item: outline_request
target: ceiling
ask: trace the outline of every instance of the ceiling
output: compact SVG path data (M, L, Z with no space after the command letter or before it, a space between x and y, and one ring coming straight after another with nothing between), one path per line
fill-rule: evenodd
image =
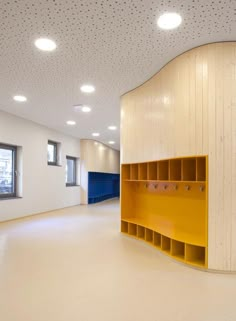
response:
M193 47L216 41L236 40L236 0L174 0L58 0L0 0L0 109L79 138L92 138L91 132L100 132L99 141L107 144L110 139L116 141L114 148L119 149L119 133L120 113L119 100L121 95L141 84L153 75L165 64L179 54ZM183 21L180 27L171 31L160 30L157 26L157 17L167 11L175 11L182 15ZM49 37L57 43L57 49L49 54L35 49L34 40L40 37ZM86 95L80 92L80 86L85 83L91 83L97 88L94 94ZM79 104L86 104L92 107L92 112L88 114L74 111L73 106ZM15 94L24 94L29 100L25 103L15 103L12 98ZM77 124L73 128L66 125L66 120L75 120ZM110 131L106 128L110 125L118 125L118 131Z

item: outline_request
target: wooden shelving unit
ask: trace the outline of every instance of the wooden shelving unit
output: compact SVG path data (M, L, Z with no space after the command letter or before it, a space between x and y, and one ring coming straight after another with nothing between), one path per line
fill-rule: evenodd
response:
M121 215L121 231L129 235L145 241L154 246L158 249L176 259L195 266L207 268L207 216L208 199L207 156L198 156L194 157L186 157L135 164L122 164Z

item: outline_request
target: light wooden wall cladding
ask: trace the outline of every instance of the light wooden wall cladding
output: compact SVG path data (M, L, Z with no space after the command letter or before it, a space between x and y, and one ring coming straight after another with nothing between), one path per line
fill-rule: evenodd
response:
M123 96L121 102L121 163L127 163L138 162L189 155L209 155L209 208L208 231L209 238L208 243L208 265L209 269L229 271L236 271L236 121L236 42L208 44L187 52L176 58L167 65L151 79L141 86Z

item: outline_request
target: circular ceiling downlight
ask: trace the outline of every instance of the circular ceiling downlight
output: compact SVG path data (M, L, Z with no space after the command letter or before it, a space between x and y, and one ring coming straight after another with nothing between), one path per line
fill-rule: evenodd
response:
M80 90L84 93L93 93L95 91L95 87L93 85L85 84L84 86L83 84L80 88Z
M116 130L117 128L118 127L111 125L113 126L109 126L108 129L111 130Z
M82 112L87 113L91 111L91 108L88 106L84 106L81 108Z
M76 122L71 120L69 120L65 123L68 125L72 126L76 125Z
M177 28L181 23L182 21L182 19L180 15L176 13L172 12L173 13L166 13L160 16L158 19L157 23L160 28L165 30L169 30Z
M12 98L16 101L19 102L26 102L27 100L28 99L24 96L20 95L16 95Z
M35 46L39 49L43 51L50 51L48 52L55 50L57 46L56 44L53 40L46 38L40 38L35 41Z

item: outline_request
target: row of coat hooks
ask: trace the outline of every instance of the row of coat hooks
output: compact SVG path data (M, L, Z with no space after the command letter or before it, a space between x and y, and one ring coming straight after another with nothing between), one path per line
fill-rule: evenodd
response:
M145 188L154 187L152 188L157 189L160 184L160 187L164 190L168 190L169 185L170 186L174 186L173 187L174 190L178 190L179 186L176 184L170 184L172 185L166 184L150 183L145 183L144 186ZM191 190L191 186L187 184L184 187L184 188L186 191L190 191ZM205 186L204 185L200 185L199 188L200 192L203 192L205 190Z

